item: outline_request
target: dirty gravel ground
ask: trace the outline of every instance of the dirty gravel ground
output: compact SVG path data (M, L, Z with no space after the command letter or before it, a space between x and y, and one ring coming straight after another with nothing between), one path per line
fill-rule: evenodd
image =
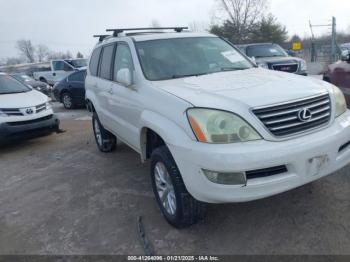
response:
M270 198L248 203L237 204L209 205L207 218L203 222L188 229L178 230L168 225L162 217L153 197L147 164L141 164L139 156L125 145L119 144L116 152L109 154L101 154L95 145L88 114L83 110L65 111L60 105L55 105L66 133L53 135L0 148L0 254L145 254L137 233L137 218L142 214L147 237L153 245L157 254L350 254L350 179L349 166L331 176L294 190Z

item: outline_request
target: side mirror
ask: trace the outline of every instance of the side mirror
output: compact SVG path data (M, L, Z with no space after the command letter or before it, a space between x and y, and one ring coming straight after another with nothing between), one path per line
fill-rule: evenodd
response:
M129 68L122 68L117 72L116 81L127 87L131 86L133 83L132 74Z
M342 50L341 56L341 60L344 61L350 61L350 51L348 50L344 50L343 52Z

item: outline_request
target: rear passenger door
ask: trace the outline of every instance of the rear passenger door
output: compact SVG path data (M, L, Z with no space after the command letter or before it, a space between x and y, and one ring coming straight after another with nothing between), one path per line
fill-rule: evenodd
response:
M138 124L141 112L140 105L138 102L139 93L135 88L127 87L122 84L117 82L117 75L118 71L126 68L130 70L132 76L134 76L134 65L132 55L128 44L124 42L118 42L117 45L115 57L113 63L113 70L112 77L113 83L109 100L109 110L112 114L114 127L119 137L130 146L136 150L139 150L140 145L139 141Z
M99 105L97 107L99 110L98 114L103 126L113 132L112 126L113 128L113 116L108 107L108 100L111 95L112 81L111 82L112 76L112 70L114 55L115 47L116 47L115 43L105 45L102 47L100 62L98 70L98 75L99 79L95 86L96 93Z
M79 101L84 101L85 95L85 84L84 84L86 73L85 71L80 71L70 75L68 78L69 84L68 82L70 91L74 98L78 100Z

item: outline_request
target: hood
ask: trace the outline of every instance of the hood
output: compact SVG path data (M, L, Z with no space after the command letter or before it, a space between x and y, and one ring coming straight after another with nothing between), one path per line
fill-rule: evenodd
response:
M294 62L292 63L297 63L303 60L301 58L293 57L263 57L261 58L257 58L255 59L257 63L289 63Z
M32 80L30 81L24 82L27 84L31 85L33 87L45 87L48 85L45 83L40 81Z
M249 70L216 73L202 76L162 81L154 81L152 85L187 101L196 107L210 107L221 108L222 104L242 103L250 107L256 107L303 98L321 93L329 90L331 86L323 81L293 74L263 69L258 68L248 69Z
M5 94L0 94L0 107L3 108L23 108L36 106L47 102L48 101L48 97L40 92L36 91L37 90L33 90L25 93Z

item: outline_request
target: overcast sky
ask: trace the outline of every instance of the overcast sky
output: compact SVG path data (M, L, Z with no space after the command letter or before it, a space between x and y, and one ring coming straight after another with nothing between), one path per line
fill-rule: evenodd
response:
M30 39L35 44L45 44L51 49L57 51L65 51L70 50L75 54L78 50L88 55L96 40L92 39L92 34L103 33L106 28L125 27L136 27L149 26L152 20L156 20L163 26L172 26L187 25L195 20L202 24L210 24L217 4L216 0L0 0L0 58L16 56L15 42L19 39ZM308 25L309 18L315 24L330 24L331 16L337 16L338 30L345 30L350 31L350 0L270 0L270 12L274 14L280 22L286 25L290 35L297 33L302 36L308 35L310 31ZM316 30L316 34L322 34L328 30L324 29Z

